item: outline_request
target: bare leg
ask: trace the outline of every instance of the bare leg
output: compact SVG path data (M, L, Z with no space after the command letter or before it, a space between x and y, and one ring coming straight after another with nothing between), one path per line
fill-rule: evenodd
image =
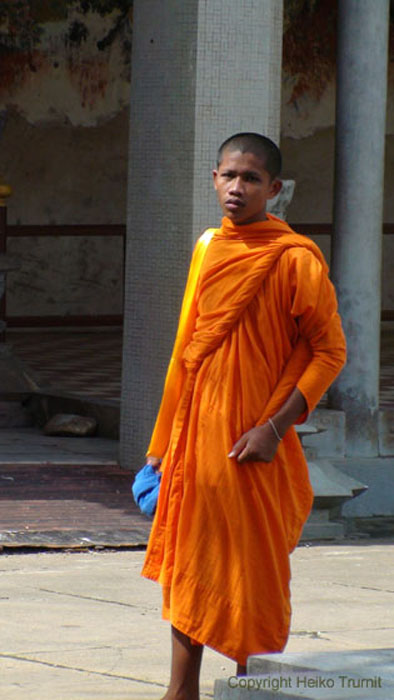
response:
M237 664L237 676L245 676L247 672L247 670L246 665L242 665L238 663Z
M172 626L172 652L171 675L170 684L167 692L161 700L199 700L199 678L203 649L202 645L193 645L188 637Z

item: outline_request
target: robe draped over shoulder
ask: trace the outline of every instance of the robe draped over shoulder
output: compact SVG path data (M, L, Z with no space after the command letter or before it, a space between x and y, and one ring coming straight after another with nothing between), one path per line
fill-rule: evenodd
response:
M287 640L290 622L289 553L295 548L313 501L306 462L294 428L288 429L271 463L249 462L241 464L227 455L243 433L276 413L297 385L305 399L310 413L342 367L345 356L345 342L337 310L336 296L321 252L312 241L292 231L286 223L269 214L267 221L237 227L225 217L220 229L206 231L196 245L189 274L176 340L166 379L162 401L147 454L162 458L162 478L159 498L142 574L163 585L163 616L194 641L209 646L243 664L251 653L282 651Z

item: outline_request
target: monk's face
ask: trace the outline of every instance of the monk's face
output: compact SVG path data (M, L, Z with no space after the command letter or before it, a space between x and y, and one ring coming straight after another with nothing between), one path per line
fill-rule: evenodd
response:
M252 153L243 153L239 150L233 151L228 149L223 152L222 161L218 169L213 171L214 185L223 214L237 224L247 224L266 220L266 206L267 200L273 197L280 191L281 183L278 179L272 180L270 174L265 170L263 161Z

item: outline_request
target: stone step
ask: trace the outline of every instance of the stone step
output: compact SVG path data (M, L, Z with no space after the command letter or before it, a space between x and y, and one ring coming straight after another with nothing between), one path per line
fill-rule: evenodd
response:
M308 460L308 464L309 474L315 498L314 503L315 507L322 507L330 509L338 506L342 504L346 501L355 497L367 490L368 486L341 471L329 461L321 459L322 460Z
M314 502L313 509L302 532L301 541L333 539L344 537L345 533L345 526L343 522L339 522L331 519L334 511L336 518L340 517L340 509L343 504L364 492L369 487L343 472L326 459L316 460L308 460L308 466L311 483L314 494Z
M345 525L341 522L331 521L329 517L329 511L314 511L313 509L303 529L300 541L302 542L320 540L342 539L345 535Z
M248 673L246 677L222 679L215 681L214 700L238 700L252 697L260 700L338 700L394 700L394 649L371 650L318 653L293 653L257 655L249 657L247 665Z
M35 418L36 425L43 427L51 417L60 413L74 413L83 416L88 416L94 418L97 422L97 428L96 435L100 437L114 439L119 439L120 409L120 401L111 399L102 399L94 397L81 397L75 394L64 392L46 392L40 391L32 395L30 399L31 410Z
M316 408L309 417L307 422L295 427L301 438L303 447L307 458L339 458L344 456L345 452L345 412L324 408Z
M313 510L303 530L301 541L337 539L345 536L345 522L331 520L334 514L337 519L341 516L340 509L344 503L364 492L368 486L345 474L332 464L328 457L333 458L343 457L345 449L345 416L344 412L323 408L317 408L311 415L306 423L296 426L307 460L310 478L314 494Z
M30 428L6 429L0 429L0 465L43 464L89 465L118 464L118 441L100 437L56 437L44 435L40 428Z
M0 397L0 428L14 428L27 427L33 425L33 417L27 406L22 401L14 400L2 400Z

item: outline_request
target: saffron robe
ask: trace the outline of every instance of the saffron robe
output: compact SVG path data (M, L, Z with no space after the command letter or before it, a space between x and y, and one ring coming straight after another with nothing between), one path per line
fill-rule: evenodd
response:
M169 365L162 401L147 454L162 458L162 483L142 574L163 584L163 617L196 643L207 645L244 665L249 654L281 651L287 641L290 623L290 575L289 554L297 543L313 501L306 462L293 426L286 432L271 463L249 462L241 464L227 455L243 433L274 415L297 385L311 411L342 367L345 356L345 343L337 308L335 293L327 274L327 266L317 246L307 238L293 232L286 223L269 214L267 221L237 227L226 217L220 229L207 231L199 240L194 251L173 354Z

